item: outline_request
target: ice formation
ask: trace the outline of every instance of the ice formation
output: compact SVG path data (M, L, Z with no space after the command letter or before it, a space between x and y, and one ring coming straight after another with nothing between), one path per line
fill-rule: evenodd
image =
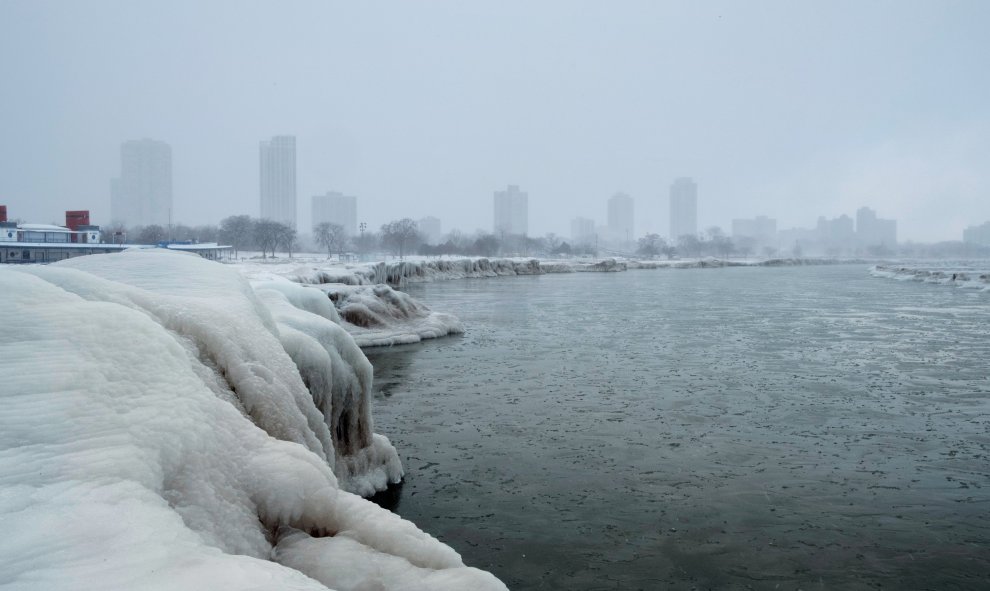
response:
M876 265L871 270L872 276L902 280L908 280L946 285L953 285L961 287L990 291L990 271L964 264L952 265L943 265L939 268L927 268L920 266L892 266Z
M400 469L393 447L373 432L367 401L371 367L355 343L333 320L335 313L318 291L298 286L251 287L235 271L193 256L158 250L74 258L57 264L0 269L0 510L7 531L0 544L0 585L10 589L327 589L505 589L492 575L464 566L456 552L393 514L346 490L368 491L397 476Z
M384 284L372 286L352 286L340 284L327 284L319 286L334 303L343 320L349 324L349 331L356 342L361 346L374 346L413 343L424 339L462 333L463 327L457 318L449 314L433 312L404 292L397 291Z

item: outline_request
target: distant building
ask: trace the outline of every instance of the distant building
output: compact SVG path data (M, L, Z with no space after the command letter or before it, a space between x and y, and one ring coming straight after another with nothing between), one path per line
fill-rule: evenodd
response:
M629 196L623 193L617 193L608 200L607 222L610 240L623 244L629 244L635 239L634 230L634 200Z
M581 217L577 217L571 220L571 246L586 245L590 245L594 243L596 233L594 220Z
M881 247L894 248L897 244L896 231L896 220L877 218L875 211L867 207L861 207L856 213L856 235L857 243L860 248Z
M345 195L339 192L330 191L325 195L312 196L311 201L311 218L313 227L326 222L341 225L344 229L347 235L352 237L357 235L357 220L356 197Z
M753 239L755 247L760 247L769 246L775 244L777 235L777 223L775 219L764 216L757 216L756 218L748 219L732 219L732 237L736 239L743 238Z
M269 140L260 142L260 215L262 219L267 219L287 224L294 228L296 227L296 202L297 198L296 175L296 140L294 136L276 136Z
M697 184L690 178L683 177L675 180L670 189L670 238L674 242L682 235L697 235Z
M520 191L518 185L509 185L505 191L495 191L494 196L494 220L493 229L496 236L519 235L528 235L528 194Z
M849 252L856 244L856 237L853 219L844 214L839 217L829 220L822 216L818 218L817 231L821 245L825 250L825 254L837 254Z
M973 244L977 245L990 246L990 220L978 226L972 226L965 229L963 233L963 241L968 244Z
M441 220L432 216L428 216L421 219L417 222L417 228L426 243L432 245L440 244L442 233L442 227Z
M819 233L816 228L792 228L779 230L777 234L777 245L781 251L789 255L796 256L810 255L816 253L820 250L820 242Z
M170 224L173 203L172 168L172 154L170 146L165 142L148 139L125 141L121 147L121 176L111 181L111 219L129 226L159 225L165 227Z
M101 227L89 224L89 210L66 211L66 225L18 223L6 221L5 211L0 209L0 264L27 264L48 263L78 256L121 252L133 248L155 248L155 245L144 245L103 243ZM172 243L160 243L157 247L196 253L205 258L213 260L230 259L231 246L222 246L214 243L204 244Z

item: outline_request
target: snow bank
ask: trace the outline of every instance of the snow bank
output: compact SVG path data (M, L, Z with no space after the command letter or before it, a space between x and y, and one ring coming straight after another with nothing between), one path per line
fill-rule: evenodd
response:
M961 265L944 265L940 268L927 268L920 266L912 267L875 265L871 270L871 274L875 277L915 281L990 291L990 271L969 265L959 264Z
M319 285L319 287L335 305L341 317L348 325L348 330L359 346L383 346L418 342L424 339L463 333L463 326L455 316L449 314L433 312L407 294L393 289L385 284L370 286L351 286L339 284Z
M276 288L254 292L236 272L195 256L161 251L139 251L71 259L51 266L0 268L0 499L0 512L7 531L0 543L0 585L12 589L325 589L328 583L339 589L505 589L489 574L465 567L456 552L393 514L341 488L375 486L402 470L388 441L374 434L366 407L371 368L351 338L332 321L333 312L309 295Z

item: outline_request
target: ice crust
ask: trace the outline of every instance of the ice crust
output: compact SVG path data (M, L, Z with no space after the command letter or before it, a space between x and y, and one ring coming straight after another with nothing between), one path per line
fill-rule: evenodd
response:
M402 475L396 453L385 437L374 434L368 404L371 367L351 337L333 322L334 313L319 290L297 286L252 289L235 271L195 256L169 252L141 251L75 258L53 265L0 268L0 479L0 511L7 533L0 541L0 586L11 589L324 589L505 589L492 575L464 566L456 553L410 523L347 490L366 493Z

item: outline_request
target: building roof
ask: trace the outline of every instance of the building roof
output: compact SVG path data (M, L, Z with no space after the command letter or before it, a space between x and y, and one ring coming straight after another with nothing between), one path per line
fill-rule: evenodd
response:
M38 231L42 231L51 232L55 231L62 232L72 232L69 228L61 226L46 224L30 224L27 223L18 225L21 230Z

